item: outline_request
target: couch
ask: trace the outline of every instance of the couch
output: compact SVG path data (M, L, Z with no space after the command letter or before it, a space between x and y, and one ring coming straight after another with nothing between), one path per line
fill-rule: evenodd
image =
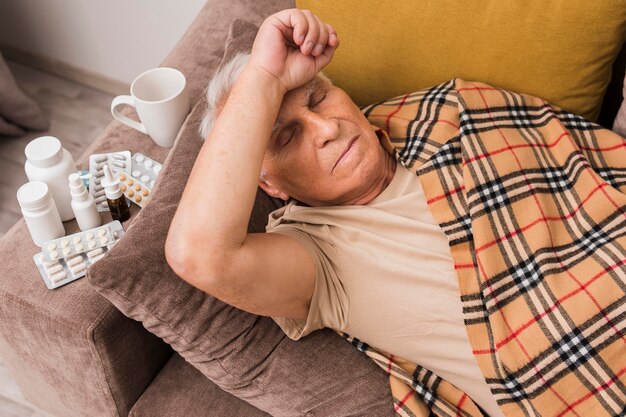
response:
M267 345L267 362L275 365L264 370L263 381L289 378L279 368L290 361L285 356L301 354L298 343L303 343L312 361L298 368L301 374L292 381L305 396L311 396L321 405L301 404L298 399L287 405L294 393L282 384L282 392L270 391L275 400L269 401L262 393L250 394L247 386L227 383L193 367L194 357L174 342L146 330L144 323L131 319L135 312L119 308L104 296L97 279L82 279L55 291L46 290L30 257L38 250L30 239L24 223L21 219L0 242L0 298L0 353L26 398L41 409L59 417L88 416L193 416L340 415L392 415L393 408L386 373L330 330L317 332L301 342L280 341L280 349ZM231 21L239 17L260 25L266 16L278 10L293 6L293 0L275 0L259 2L248 0L208 1L179 43L161 65L178 68L187 76L192 104L201 102L205 86L222 59ZM170 150L156 146L150 139L114 121L85 152L76 163L83 168L90 154L125 149L146 154L166 164L170 163ZM610 128L620 103L626 53L623 47L620 56L615 62L614 77L607 91L599 122ZM316 397L311 387L322 388L310 379L316 375L328 377L322 362L325 354L331 366L340 370L349 382L341 396L329 392L324 394L336 402ZM195 108L178 138L197 132L200 108ZM112 277L117 273L115 262L97 264L101 277L105 267ZM255 214L250 224L261 224L271 207L267 206ZM124 224L130 235L140 213L134 205L131 220ZM200 309L214 301L194 295ZM270 320L250 318L253 322L271 328ZM65 224L67 233L78 231L74 221ZM150 258L137 263L142 268L149 268ZM343 408L337 406L338 401L345 403ZM333 406L325 409L324 401ZM238 352L244 347L235 345Z
M4 236L0 246L0 257L3 261L0 274L0 354L26 399L44 411L59 417L100 416L264 416L268 414L222 390L190 365L165 342L146 330L141 323L128 318L97 292L86 278L52 291L45 288L32 260L32 254L37 252L22 219ZM232 20L244 18L259 25L269 13L293 6L293 1L277 0L261 3L236 0L207 3L176 47L161 64L181 70L186 75L192 106L200 101L209 79L222 59L225 43ZM330 341L319 343L314 340L308 342L311 357L321 355L315 359L321 361L324 349L316 354L317 346L323 346L336 355L336 364L357 371L345 376L359 378L346 391L354 400L345 402L345 409L359 410L359 402L370 408L370 415L379 415L376 406L391 415L391 401L385 373L330 330L315 338L330 337ZM88 155L123 149L146 154L163 163L171 150L156 146L148 137L113 121L77 161L78 168L87 168ZM197 119L182 130L190 132L190 143L198 144ZM133 205L131 219L123 225L129 233L140 209ZM76 221L65 222L67 235L78 231ZM299 373L306 379L324 370L310 368ZM288 411L282 415L305 415L303 411ZM318 407L320 411L307 415L329 415ZM273 335L278 338L280 330L274 325ZM292 342L297 350L304 345ZM268 319L262 322L267 326L272 321ZM288 352L273 357L289 356ZM281 334L280 341L289 339ZM103 221L111 220L103 214ZM266 217L258 222L264 225ZM249 315L253 323L258 320Z

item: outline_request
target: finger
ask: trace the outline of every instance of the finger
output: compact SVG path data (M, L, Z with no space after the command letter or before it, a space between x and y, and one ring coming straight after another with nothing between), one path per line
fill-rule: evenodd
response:
M329 42L326 46L320 55L316 57L316 63L318 67L320 72L324 67L330 63L333 57L336 50L340 44L339 38L335 36L335 42L334 40L335 45L333 47Z
M308 31L309 26L308 21L304 14L299 10L296 9L293 13L290 14L290 25L293 29L293 33L292 38L294 43L299 46L303 44L306 35Z
M296 44L294 38L294 29L292 28L288 28L283 32L286 41L289 46L294 47L295 45L296 49L299 45Z
M327 29L329 36L328 41L328 45L335 47L338 45L339 41L338 35L337 35L336 31L332 25L328 24L326 24Z
M301 50L304 55L308 55L312 50L317 42L319 34L319 25L317 21L311 12L305 9L303 12L307 20L308 24L308 30L304 42L301 46Z
M317 71L320 71L330 63L333 57L336 47L334 47L327 45L319 56L315 57L316 65L317 67Z
M323 23L319 17L315 16L315 17L318 22L320 28L319 35L317 42L312 52L312 56L318 56L323 50L326 46L329 37L327 25Z

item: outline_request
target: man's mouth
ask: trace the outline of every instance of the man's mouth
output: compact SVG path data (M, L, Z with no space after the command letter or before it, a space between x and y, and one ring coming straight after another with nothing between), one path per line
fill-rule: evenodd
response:
M359 135L357 135L349 142L347 146L342 153L335 163L331 171L332 172L346 154L349 152L353 145L359 137Z

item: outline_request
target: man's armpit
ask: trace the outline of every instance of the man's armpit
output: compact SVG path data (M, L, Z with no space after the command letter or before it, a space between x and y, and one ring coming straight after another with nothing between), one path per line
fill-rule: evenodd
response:
M305 232L285 225L280 225L269 233L279 233L297 240L309 253L314 262L316 270L314 289L306 321L301 319L280 317L272 317L291 340L296 340L307 335L316 330L326 327L340 330L345 326L347 307L347 295L338 275L337 263L333 258L336 254L335 249L325 242L321 242Z

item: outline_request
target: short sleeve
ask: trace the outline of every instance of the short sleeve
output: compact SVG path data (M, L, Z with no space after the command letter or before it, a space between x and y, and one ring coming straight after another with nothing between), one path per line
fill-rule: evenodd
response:
M295 239L303 245L312 257L316 267L316 274L314 288L308 315L306 320L284 317L270 317L277 323L290 339L297 340L316 330L326 327L341 330L346 323L347 297L344 287L339 279L337 263L334 258L335 252L333 247L327 242L316 239L309 234L290 225L283 224L267 232L283 234Z

